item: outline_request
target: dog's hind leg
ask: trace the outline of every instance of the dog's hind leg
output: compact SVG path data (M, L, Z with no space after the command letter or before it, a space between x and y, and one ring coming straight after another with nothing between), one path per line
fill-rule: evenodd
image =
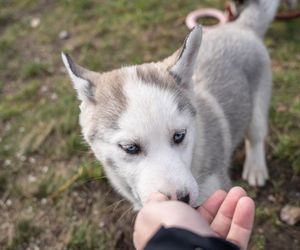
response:
M246 135L245 145L246 147L246 159L244 165L242 177L252 186L263 186L268 178L268 172L266 164L265 147L264 142L267 135L268 125L268 113L271 91L271 85L272 79L271 75L271 71L269 68L265 70L263 76L259 82L256 90L254 94L253 111L252 116Z

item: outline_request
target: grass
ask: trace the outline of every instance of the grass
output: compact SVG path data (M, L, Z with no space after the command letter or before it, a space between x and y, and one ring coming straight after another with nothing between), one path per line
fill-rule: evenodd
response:
M47 72L47 66L39 62L33 62L35 61L27 63L22 67L21 72L21 77L25 79L37 77L45 75Z
M266 248L266 240L264 236L260 234L255 234L251 237L253 238L253 242L255 242L255 248L253 249L258 250L265 250Z
M84 249L88 250L99 249L106 249L101 247L103 241L107 242L111 240L111 236L110 236L106 233L101 231L86 223L84 223L79 226L73 228L72 234L70 239L67 245L67 249L70 250L79 250Z
M116 245L113 240L113 237L110 231L108 230L105 231L98 227L93 226L91 222L83 222L82 224L78 226L74 226L72 231L71 236L68 241L66 249L71 250L83 250L81 249L90 250L97 249L101 250L110 249L115 249Z
M16 232L14 238L12 239L12 243L8 246L7 250L11 250L22 249L26 248L29 244L31 239L34 237L36 237L41 233L41 229L32 224L32 221L29 219L23 219L19 221L18 220L16 227Z
M60 57L60 51L68 51L78 63L90 69L102 72L125 65L159 60L167 56L179 47L188 31L184 23L184 18L190 11L204 6L223 8L224 1L169 0L163 1L153 0L149 1L139 0L129 1L65 0L60 3L49 1L26 0L24 1L0 1L0 8L0 206L0 249L21 249L25 247L37 245L42 249L56 249L60 247L68 249L131 249L132 217L127 203L118 202L121 198L112 191L105 180L101 166L95 159L88 146L83 141L78 123L79 105L75 92L64 70ZM299 19L287 22L275 22L267 34L265 41L272 57L274 85L270 114L270 131L267 143L271 180L265 189L251 188L240 179L242 160L236 161L234 170L237 176L234 183L244 186L257 203L257 221L250 249L299 249L299 226L289 227L279 220L280 208L287 203L296 204L300 169L300 91L298 79L300 79L300 48ZM69 31L70 37L65 40L59 40L58 33L63 30ZM40 24L34 28L30 25L32 18L40 18ZM8 200L12 202L12 207L2 206ZM269 200L268 195L274 195L275 202ZM56 199L52 200L50 195L58 194ZM35 216L29 213L31 207ZM211 23L211 19L202 22Z
M86 226L85 224L79 227L75 228L74 229L72 233L71 239L68 244L67 247L67 249L72 250L76 250L85 249L89 250L94 248L93 244L92 239L95 239L94 235L92 234L90 229L87 224Z

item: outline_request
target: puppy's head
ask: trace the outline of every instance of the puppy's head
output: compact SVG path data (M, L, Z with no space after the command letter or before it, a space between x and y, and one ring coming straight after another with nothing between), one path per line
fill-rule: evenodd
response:
M196 26L187 37L184 44L180 50L170 57L161 62L145 64L137 66L126 67L106 73L98 73L90 71L72 62L69 56L62 54L62 58L81 101L80 110L80 122L85 140L88 142L96 156L100 160L111 183L119 192L134 204L136 208L140 208L152 192L159 192L194 205L198 197L198 187L191 171L191 165L196 129L196 110L193 103L193 89L192 78L194 67L201 41L201 28Z

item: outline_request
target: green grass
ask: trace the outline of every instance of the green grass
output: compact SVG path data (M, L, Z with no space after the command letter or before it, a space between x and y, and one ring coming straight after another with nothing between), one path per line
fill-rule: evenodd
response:
M84 163L80 166L83 168L82 176L81 174L81 179L83 182L91 180L103 179L104 175L103 176L103 171L101 165L96 161L85 161L87 162L82 162Z
M67 246L67 249L70 250L76 250L85 249L89 250L94 248L93 247L91 239L93 236L92 234L91 236L87 225L81 225L80 227L76 228L74 228L71 239Z
M30 78L39 77L47 74L47 65L45 65L39 62L31 62L24 64L24 65L21 70L21 74L22 78L26 79Z
M34 192L33 191L33 196L37 198L38 199L46 198L50 196L51 194L55 189L62 181L61 182L61 179L59 183L58 178L51 170L52 173L50 173L44 178L39 180L37 184L37 186Z
M259 250L265 250L266 248L266 241L265 237L261 234L255 234L251 237L253 238L254 248L252 249Z
M12 250L23 249L27 247L29 243L32 238L37 236L42 232L41 229L32 224L32 220L28 219L23 219L19 221L18 220L16 227L16 231L15 236L12 240L12 242L10 246L8 246L7 250Z
M67 247L68 250L76 250L85 249L90 250L95 249L95 248L98 244L95 242L97 241L95 236L93 232L93 229L86 224L83 224L78 227L75 227L73 230L71 239L68 244Z
M79 226L75 226L72 231L71 237L67 245L67 249L70 250L83 250L81 249L90 250L96 249L99 250L110 249L114 249L113 242L109 244L107 244L108 241L109 243L112 239L111 235L107 232L102 231L95 228L86 222L84 223L83 223ZM103 245L104 242L106 246Z

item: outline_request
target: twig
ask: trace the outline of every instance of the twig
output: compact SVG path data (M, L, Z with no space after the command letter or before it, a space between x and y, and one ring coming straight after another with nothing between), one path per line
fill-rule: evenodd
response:
M50 195L50 198L54 200L64 192L71 186L82 176L83 172L83 167L80 167L77 173L69 179L61 186L55 191Z

